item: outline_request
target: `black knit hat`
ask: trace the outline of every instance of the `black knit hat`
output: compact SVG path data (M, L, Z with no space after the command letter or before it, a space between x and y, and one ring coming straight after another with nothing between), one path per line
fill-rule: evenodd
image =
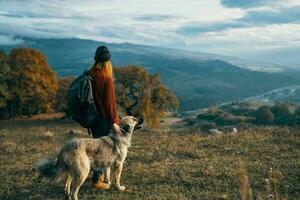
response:
M95 53L94 60L97 62L102 62L109 61L111 59L111 55L107 47L105 46L99 46L96 51Z

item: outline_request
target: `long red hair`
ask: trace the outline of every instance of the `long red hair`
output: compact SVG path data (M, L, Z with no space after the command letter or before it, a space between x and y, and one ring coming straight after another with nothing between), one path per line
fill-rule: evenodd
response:
M113 75L112 64L110 60L109 61L101 62L95 62L92 68L98 68L102 70L103 74L109 77L112 77Z
M91 70L91 75L93 79L93 93L95 100L96 106L101 116L106 117L110 120L111 124L120 122L117 113L117 108L116 101L114 84L113 79L113 73L111 61L104 61L106 62L101 62L97 63L95 62Z

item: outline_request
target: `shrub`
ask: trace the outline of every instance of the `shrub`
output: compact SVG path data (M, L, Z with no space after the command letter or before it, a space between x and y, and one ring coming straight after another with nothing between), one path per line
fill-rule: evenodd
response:
M221 116L223 112L221 111L210 111L212 112L208 112L197 115L197 119L200 120L214 121L220 117L220 114Z
M216 123L218 125L232 125L247 121L246 120L247 118L248 117L238 116L234 116L228 113L220 111L209 111L211 112L200 114L197 117L198 120L208 121Z
M260 124L268 124L273 123L274 117L273 112L272 114L271 110L269 106L262 106L258 108L255 114L256 122Z
M205 132L207 132L211 129L215 129L217 127L216 124L217 123L211 122L203 122L200 126L201 130Z
M288 105L286 104L275 104L271 109L272 112L274 116L274 120L275 124L280 125L289 125L293 124L293 117Z

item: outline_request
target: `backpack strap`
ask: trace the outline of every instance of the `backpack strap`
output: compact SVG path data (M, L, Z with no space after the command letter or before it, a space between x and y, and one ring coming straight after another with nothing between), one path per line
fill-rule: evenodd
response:
M88 134L91 135L92 133L91 134L91 129L89 128L87 128Z

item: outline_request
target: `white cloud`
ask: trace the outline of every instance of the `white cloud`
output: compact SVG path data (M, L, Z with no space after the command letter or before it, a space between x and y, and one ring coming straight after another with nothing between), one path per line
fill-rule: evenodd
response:
M23 42L23 40L21 39L17 39L11 36L4 35L0 35L0 44L5 45L19 44Z
M120 37L124 37L124 41L131 40L135 40L141 43L146 42L134 39L136 34L139 39L153 38L157 34L160 39L160 32L169 32L175 29L182 24L193 21L196 22L207 23L241 17L243 15L243 11L239 9L235 9L223 8L217 0L209 1L192 1L188 2L179 0L167 0L163 1L157 0L148 1L128 0L116 0L110 1L106 0L88 1L71 0L67 1L54 0L50 1L39 1L30 0L26 1L0 1L0 14L4 14L0 18L1 21L17 26L21 26L31 29L41 29L41 24L43 24L43 29L48 29L49 33L54 29L58 29L62 28L71 37L82 36L88 38L103 37L96 30L109 30L111 29L115 31L114 36L119 34L119 38L110 38L111 42L115 39L120 40ZM153 16L158 15L173 16L166 20L142 21L137 19L137 17L147 15ZM124 30L129 33L124 35ZM16 34L20 34L18 31Z
M245 56L249 53L252 53L258 51L262 51L279 48L294 47L300 46L300 24L273 24L268 26L254 27L240 28L225 30L217 32L213 32L205 33L200 34L193 39L185 40L189 45L194 47L200 46L204 47L212 52L221 52L228 55L236 55ZM196 41L195 38L199 38Z
M224 7L219 0L163 0L165 1L157 0L146 1L136 0L92 0L88 1L76 0L55 0L47 1L25 0L0 0L0 44L16 43L16 41L12 38L16 35L29 37L48 38L79 37L79 38L99 40L110 42L126 42L182 48L234 55L255 51L260 48L267 49L298 45L299 24L293 23L289 23L278 25L276 23L263 26L255 26L255 22L252 27L238 27L212 32L204 32L197 34L192 34L178 33L178 28L189 24L200 25L207 25L215 23L229 22L240 19L245 16L247 12L256 11L267 12L300 5L300 0L287 0L272 4L245 9Z

